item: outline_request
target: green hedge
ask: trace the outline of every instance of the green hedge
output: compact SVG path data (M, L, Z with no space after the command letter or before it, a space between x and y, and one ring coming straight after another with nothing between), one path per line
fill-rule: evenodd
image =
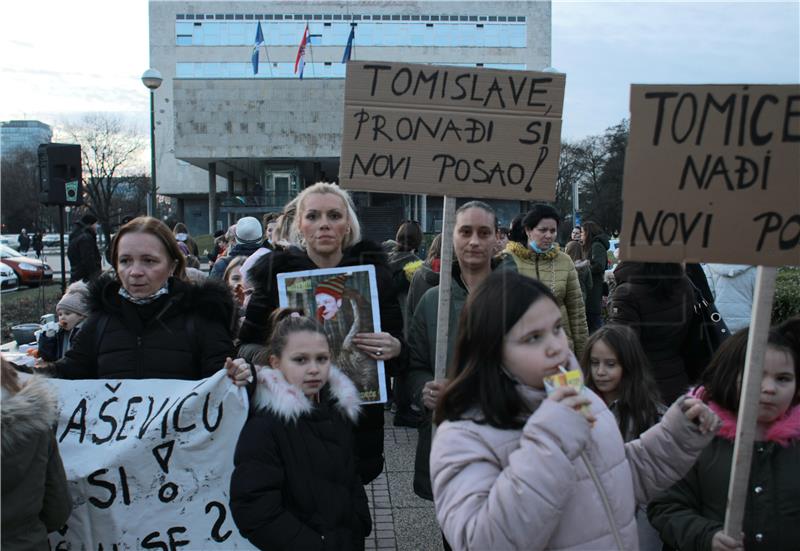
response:
M778 270L775 296L773 304L772 317L773 324L777 324L791 317L800 315L800 267L785 267Z

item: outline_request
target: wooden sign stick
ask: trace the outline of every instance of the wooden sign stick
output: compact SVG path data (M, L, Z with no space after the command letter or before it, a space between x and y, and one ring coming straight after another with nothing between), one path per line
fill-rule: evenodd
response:
M443 197L443 214L439 287L437 318L435 363L434 376L435 380L443 379L446 375L447 367L447 359L450 312L453 253L453 233L455 225L455 210L456 201L454 197L447 196Z
M739 404L736 435L724 527L724 534L737 539L741 532L746 500L749 489L749 481L759 405L763 367L770 325L772 305L776 284L777 268L760 266L757 270L756 285L743 378Z

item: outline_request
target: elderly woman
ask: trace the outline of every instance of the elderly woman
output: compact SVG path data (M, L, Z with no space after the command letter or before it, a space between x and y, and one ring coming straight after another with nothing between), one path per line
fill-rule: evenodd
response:
M396 368L403 350L401 338L403 325L400 309L393 287L391 273L388 267L386 255L378 244L361 240L360 225L348 193L334 184L318 183L306 189L298 196L293 228L301 238L303 248L290 247L262 256L248 272L248 279L254 284L254 292L248 304L245 319L240 330L240 355L250 358L259 348L263 350L271 330L268 320L272 311L279 307L277 275L282 273L317 269L371 264L375 266L382 332L358 334L351 340L363 353L376 360L385 360L390 372ZM383 407L378 404L363 406L363 413L356 428L356 453L361 478L365 484L376 478L383 468Z
M73 346L55 366L58 377L73 379L136 379L153 378L198 380L209 376L226 366L226 359L233 354L232 331L234 308L230 291L219 283L208 281L196 285L185 280L185 260L172 233L164 223L152 217L139 217L123 226L112 243L111 257L115 272L103 276L90 285L91 312Z
M578 357L582 355L588 334L584 303L577 271L572 259L560 250L556 238L560 216L554 208L543 204L536 204L524 217L522 223L528 242L527 246L511 239L502 255L503 260L500 269L509 269L538 280L545 284L556 297L570 346Z

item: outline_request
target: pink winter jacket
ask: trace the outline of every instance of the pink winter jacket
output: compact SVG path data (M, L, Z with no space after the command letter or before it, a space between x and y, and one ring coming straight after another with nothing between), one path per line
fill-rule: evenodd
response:
M615 550L617 546L602 497L580 455L584 451L603 489L625 550L638 550L635 510L636 504L645 504L656 494L682 478L714 435L702 435L680 410L680 399L667 412L661 422L642 434L640 438L624 444L613 415L599 397L587 389L597 421L592 429L581 415L561 404L546 399L545 392L518 384L518 390L534 411L521 430L504 430L476 423L477 413L464 420L442 423L433 442L430 461L433 492L437 518L447 540L455 550L546 549Z

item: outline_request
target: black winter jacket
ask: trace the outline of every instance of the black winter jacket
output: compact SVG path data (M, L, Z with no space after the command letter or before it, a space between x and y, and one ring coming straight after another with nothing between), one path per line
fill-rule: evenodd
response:
M763 440L754 442L743 524L745 550L797 550L800 546L800 477L797 472L800 461L800 406L795 406L771 425ZM714 534L723 529L728 500L727 495L732 464L737 421L735 413L725 410L713 402L708 402L709 407L719 415L723 423L718 435L702 453L693 467L682 480L652 500L648 507L648 516L652 524L659 532L664 544L664 550L701 551L710 550Z
M70 379L141 379L148 378L198 380L210 376L223 367L226 357L233 355L232 328L234 309L231 293L221 283L208 281L198 285L171 278L169 282L169 293L146 305L136 305L118 295L120 284L113 276L105 276L90 284L90 306L93 312L84 322L72 347L55 365L59 377Z
M254 413L241 431L234 458L235 468L231 479L230 506L234 520L242 535L260 549L279 550L352 550L364 548L364 539L372 529L366 494L356 471L352 447L352 423L358 418L359 396L355 386L341 371L332 366L328 383L320 392L320 403L316 404L286 382L280 371L266 368L260 372L253 402Z
M675 285L675 290L669 299L663 300L654 294L652 282L642 278L640 263L621 263L613 273L618 284L611 296L609 314L609 321L628 325L636 332L652 368L662 400L666 404L670 404L687 390L690 382L683 355L691 318L694 296L689 280L684 275Z
M83 280L87 281L101 273L101 256L96 241L96 234L89 228L81 226L73 231L69 237L69 244L67 253L70 264L70 278L71 282Z
M589 314L602 314L602 302L604 275L608 263L607 252L609 248L609 239L607 235L603 234L595 236L591 244L589 256L592 284L585 297L586 311Z
M266 345L271 329L268 322L270 314L279 307L277 275L282 273L318 269L304 251L290 249L285 251L278 251L261 257L249 271L249 278L254 284L254 292L248 304L245 318L240 329L239 338L242 344ZM385 252L375 243L362 241L345 250L339 266L373 265L375 269L379 300L381 329L403 342L403 323L402 316L394 290ZM358 464L358 471L365 485L370 482L383 470L383 438L384 412L381 403L363 406L363 411L356 427L355 448ZM407 352L403 343L401 356L386 362L387 372L393 373L406 363Z

